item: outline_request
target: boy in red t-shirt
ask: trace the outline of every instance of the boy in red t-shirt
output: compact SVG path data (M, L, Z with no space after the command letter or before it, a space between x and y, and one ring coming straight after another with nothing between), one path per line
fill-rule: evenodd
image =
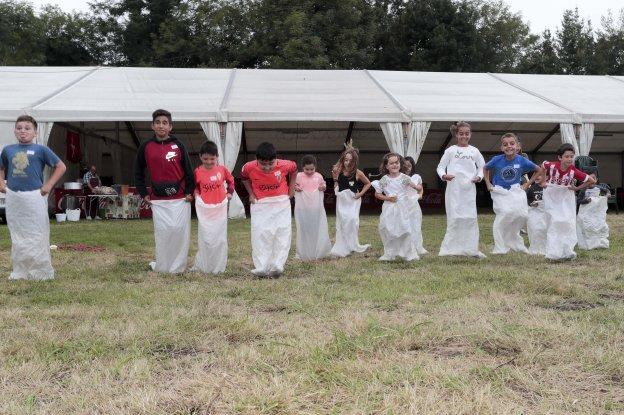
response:
M558 161L546 161L541 165L545 171L547 185L543 194L544 208L547 220L546 258L556 260L566 260L573 259L577 256L573 249L577 243L576 224L576 206L575 191L582 189L595 183L594 179L583 172L575 168L574 164L575 150L571 144L567 143L560 146L558 150ZM582 182L578 187L575 182Z
M227 214L228 202L231 198L234 191L234 178L228 169L222 165L218 165L218 149L215 143L207 141L200 148L199 155L202 164L194 170L195 186L195 204L198 221L198 251L194 263L193 270L214 274L224 272L227 264L228 245L227 240Z
M297 166L293 161L278 159L276 149L271 143L263 142L258 147L256 151L256 160L246 163L241 170L241 177L244 185L249 195L251 219L251 232L252 254L254 265L253 274L261 277L266 276L276 277L283 273L285 263L287 259L291 243L291 211L290 198L294 196Z

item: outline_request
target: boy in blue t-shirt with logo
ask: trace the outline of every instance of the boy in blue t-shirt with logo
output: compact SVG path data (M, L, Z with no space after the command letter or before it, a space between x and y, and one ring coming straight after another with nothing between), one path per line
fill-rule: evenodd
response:
M528 159L517 154L518 142L516 135L512 133L506 133L501 138L501 149L503 153L492 158L484 167L486 185L489 191L492 191L494 186L499 186L508 190L514 185L521 183L523 175L531 171L535 172L530 180L522 186L526 190L535 180L537 172L541 172L541 168ZM490 175L493 171L493 177Z
M6 193L6 217L12 241L12 250L11 254L13 269L8 279L46 280L54 278L54 271L51 264L49 238L48 195L57 181L61 178L66 169L65 165L48 147L33 143L37 133L37 123L31 116L23 115L16 120L14 133L19 143L5 146L0 155L0 192ZM52 167L53 171L48 181L44 179L44 166Z
M512 133L506 133L501 138L501 149L504 153L493 158L484 166L484 178L488 189L491 193L494 211L496 215L493 227L495 246L492 253L497 254L503 254L511 251L528 252L520 233L526 224L528 213L527 200L525 190L534 182L537 177L543 173L543 169L529 160L517 154L518 142L517 136ZM520 185L523 175L531 171L535 172L525 185Z

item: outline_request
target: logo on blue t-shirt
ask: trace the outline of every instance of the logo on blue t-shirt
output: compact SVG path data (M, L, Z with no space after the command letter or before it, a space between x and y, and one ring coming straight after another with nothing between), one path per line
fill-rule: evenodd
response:
M501 178L506 182L512 184L514 184L518 182L519 175L519 171L515 168L513 164L503 167L503 168L500 173Z

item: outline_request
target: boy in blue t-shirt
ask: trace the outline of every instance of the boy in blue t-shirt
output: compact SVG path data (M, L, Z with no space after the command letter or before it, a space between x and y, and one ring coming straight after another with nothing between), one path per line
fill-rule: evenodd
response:
M504 153L493 158L484 166L484 178L488 189L491 193L494 210L496 215L493 226L493 230L495 246L492 253L497 254L503 254L511 251L528 252L520 233L526 224L528 213L527 199L525 191L535 180L539 176L543 174L543 169L527 159L517 154L518 140L514 133L506 133L501 138L501 149ZM535 172L527 182L520 186L523 175L531 171Z
M65 164L47 147L34 143L37 132L37 124L33 117L22 115L16 120L14 133L19 143L5 146L0 155L0 192L6 193L6 217L12 241L12 260L13 270L8 279L46 280L55 278L51 262L49 243L49 224L47 196L66 170ZM44 169L46 165L54 169L48 181L44 180Z
M512 133L505 133L501 139L501 149L503 153L492 158L484 167L484 176L488 190L491 191L494 186L499 186L505 189L509 190L513 185L521 183L523 175L531 171L535 172L529 181L522 186L525 191L534 181L538 174L543 169L517 153L517 149L518 143L516 135ZM493 171L493 178L491 175Z

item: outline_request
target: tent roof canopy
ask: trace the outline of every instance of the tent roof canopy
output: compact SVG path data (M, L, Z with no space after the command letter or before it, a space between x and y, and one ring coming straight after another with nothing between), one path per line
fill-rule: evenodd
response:
M177 121L345 121L371 122L450 121L461 119L484 122L569 122L624 123L624 77L466 73L406 72L352 70L262 70L107 67L0 67L0 120L11 121L21 114L28 113L42 121L150 121L153 109L162 108L170 110Z

